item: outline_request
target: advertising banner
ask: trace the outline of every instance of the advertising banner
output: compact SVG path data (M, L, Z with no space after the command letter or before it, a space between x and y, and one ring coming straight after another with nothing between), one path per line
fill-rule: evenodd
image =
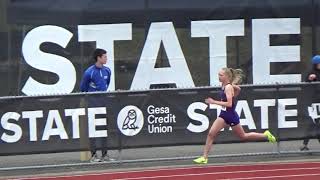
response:
M124 91L109 93L96 93L30 97L0 98L0 114L1 120L0 133L0 141L1 145L0 154L19 154L89 150L90 144L94 139L98 148L106 147L110 149L181 145L204 144L208 132L213 122L223 109L219 106L205 104L204 99L208 97L219 100L218 92L222 90L217 87L212 88L198 88L178 90L174 89L139 91L132 92ZM308 137L316 137L318 133L313 131L319 126L320 99L317 94L320 88L320 84L306 84L249 86L243 86L237 102L236 110L240 117L240 123L246 132L263 132L268 129L274 133L280 141L287 140L302 139ZM233 134L230 128L226 126L216 139L215 143L241 142L240 138Z

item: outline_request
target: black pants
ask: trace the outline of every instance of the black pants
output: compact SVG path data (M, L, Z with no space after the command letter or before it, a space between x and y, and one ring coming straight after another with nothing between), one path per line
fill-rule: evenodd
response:
M313 137L315 136L318 140L320 144L320 118L316 119L315 118L315 123L310 124L308 128L307 127L307 131L306 133L307 137L303 140L303 145L307 146L311 138L309 137Z
M108 154L107 153L108 149L107 148L107 137L98 137L94 138L91 138L89 139L90 143L90 150L92 155L96 154L97 152L97 150L101 150L102 154L102 158L103 157ZM90 108L95 107L106 107L108 106L106 101L105 100L104 95L93 95L95 96L88 97L88 105ZM106 127L99 126L98 125L97 130L105 130ZM105 115L97 115L96 119L97 118L105 118Z
M101 138L90 138L90 150L92 155L96 154L98 149L97 149L97 147L101 147L102 148L98 148L101 149L102 157L106 156L107 154L108 149L107 148L107 138L103 137L99 137Z

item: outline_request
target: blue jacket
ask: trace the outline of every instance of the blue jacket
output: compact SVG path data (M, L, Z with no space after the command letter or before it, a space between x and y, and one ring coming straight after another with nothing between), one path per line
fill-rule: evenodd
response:
M105 91L107 90L110 83L111 74L111 70L107 67L103 66L102 68L95 66L97 65L92 65L85 71L80 84L80 90L83 92Z

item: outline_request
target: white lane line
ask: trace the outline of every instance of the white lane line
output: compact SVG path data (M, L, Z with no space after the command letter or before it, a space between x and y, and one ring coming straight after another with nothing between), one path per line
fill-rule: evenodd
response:
M299 174L295 175L291 175L275 176L270 176L258 177L260 176L255 177L241 178L237 178L221 179L217 179L220 180L244 180L259 179L263 179L278 178L285 178L287 179L289 177L299 177L303 176L304 178L308 179L309 176L320 176L320 174Z
M117 180L129 180L144 179L148 179L165 178L179 177L196 176L208 175L221 174L225 174L242 173L246 173L263 172L273 172L278 171L295 170L313 170L320 169L320 167L314 167L310 168L293 168L275 169L269 169L259 170L241 171L223 172L215 172L209 173L185 174L173 175L155 176L148 176L142 177L144 176L132 178L126 178L114 179Z

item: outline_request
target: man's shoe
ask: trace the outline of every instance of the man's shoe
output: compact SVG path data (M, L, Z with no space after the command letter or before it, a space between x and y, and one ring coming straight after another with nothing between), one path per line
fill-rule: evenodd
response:
M300 147L300 150L303 151L308 151L310 149L306 146L308 145L304 145Z
M197 163L198 164L207 164L208 163L208 159L203 157L204 156L202 156L198 158L193 160L193 162Z
M93 154L90 160L90 162L99 162L100 160L97 155L98 154Z
M101 156L100 162L114 161L116 161L116 159L112 158L107 155L106 155L102 157Z
M266 130L263 134L265 135L270 143L275 143L278 141L276 139L269 130Z

